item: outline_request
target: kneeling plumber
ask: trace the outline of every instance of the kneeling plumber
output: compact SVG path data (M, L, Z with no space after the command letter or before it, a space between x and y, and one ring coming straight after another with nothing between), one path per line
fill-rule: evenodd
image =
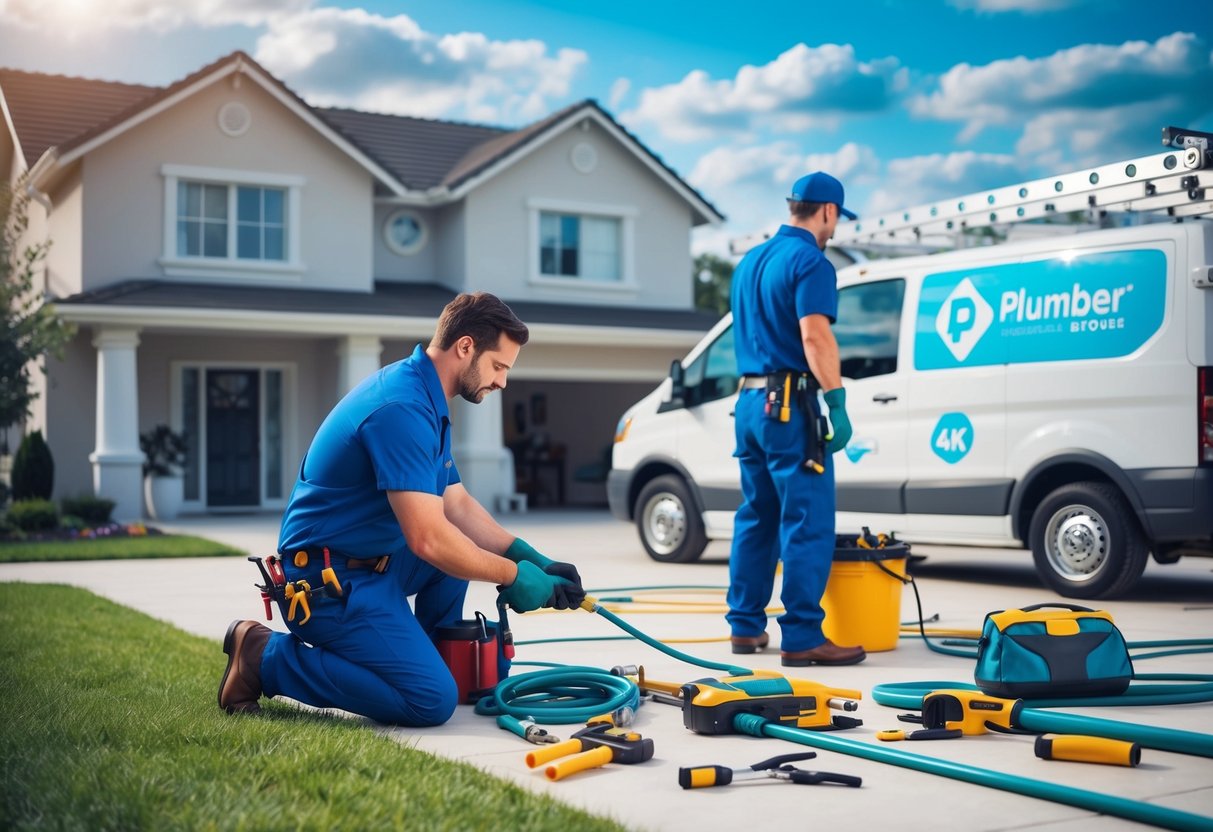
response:
M318 708L338 708L389 724L431 726L447 722L458 703L456 683L434 645L435 631L461 619L469 580L497 583L500 599L519 613L543 607L576 608L586 595L574 565L553 561L501 527L462 485L452 455L448 401L457 395L474 404L506 386L506 377L530 336L527 328L501 300L484 292L460 294L443 309L430 345L366 378L334 407L318 430L304 458L282 522L279 545L285 579L322 587L326 556L343 589L342 598L313 602L309 613L288 621L289 633L277 633L253 620L234 621L225 635L224 650L228 658L218 694L219 707L228 712L258 712L260 696L282 695Z

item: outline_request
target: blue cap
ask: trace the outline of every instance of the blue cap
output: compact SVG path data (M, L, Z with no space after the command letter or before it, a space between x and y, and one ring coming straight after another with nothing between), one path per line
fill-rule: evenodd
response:
M851 220L857 219L857 215L844 207L844 190L842 184L834 177L824 172L816 172L804 176L797 180L793 186L788 201L823 203L832 203L837 205L841 214Z

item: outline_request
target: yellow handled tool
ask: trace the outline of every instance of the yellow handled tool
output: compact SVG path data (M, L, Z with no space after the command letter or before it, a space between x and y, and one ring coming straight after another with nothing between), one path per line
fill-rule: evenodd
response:
M607 746L599 746L582 752L545 768L544 772L546 777L552 781L557 781L578 772L603 766L610 762L614 759L615 753L613 749Z
M297 607L302 606L304 614L303 619L299 622L301 626L307 623L311 616L309 597L311 589L307 581L302 580L288 583L284 586L284 597L291 602L288 609L287 620L293 622L295 618Z
M579 739L570 739L554 744L550 744L544 747L529 752L525 758L526 765L532 769L561 757L582 752L584 747Z
M1035 755L1042 759L1075 761L1134 767L1140 763L1140 746L1136 743L1094 736L1045 734L1036 738Z
M783 423L790 421L790 405L791 383L792 377L790 373L785 376L782 404L779 413L779 421Z

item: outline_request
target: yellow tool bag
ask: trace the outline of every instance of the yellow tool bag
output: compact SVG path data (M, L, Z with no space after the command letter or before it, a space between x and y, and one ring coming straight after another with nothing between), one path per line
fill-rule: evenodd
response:
M1022 608L989 613L984 620L975 671L975 683L988 695L1004 698L1034 698L1119 695L1127 689L1134 672L1125 640L1108 613L1074 605L1042 603Z

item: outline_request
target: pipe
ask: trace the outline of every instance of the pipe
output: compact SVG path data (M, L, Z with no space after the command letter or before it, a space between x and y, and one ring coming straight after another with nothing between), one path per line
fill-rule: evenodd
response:
M814 732L773 724L754 714L738 714L733 722L737 732L759 737L767 736L858 757L1046 800L1183 832L1207 832L1213 825L1213 818L1119 797L1032 779L911 753L823 732Z

